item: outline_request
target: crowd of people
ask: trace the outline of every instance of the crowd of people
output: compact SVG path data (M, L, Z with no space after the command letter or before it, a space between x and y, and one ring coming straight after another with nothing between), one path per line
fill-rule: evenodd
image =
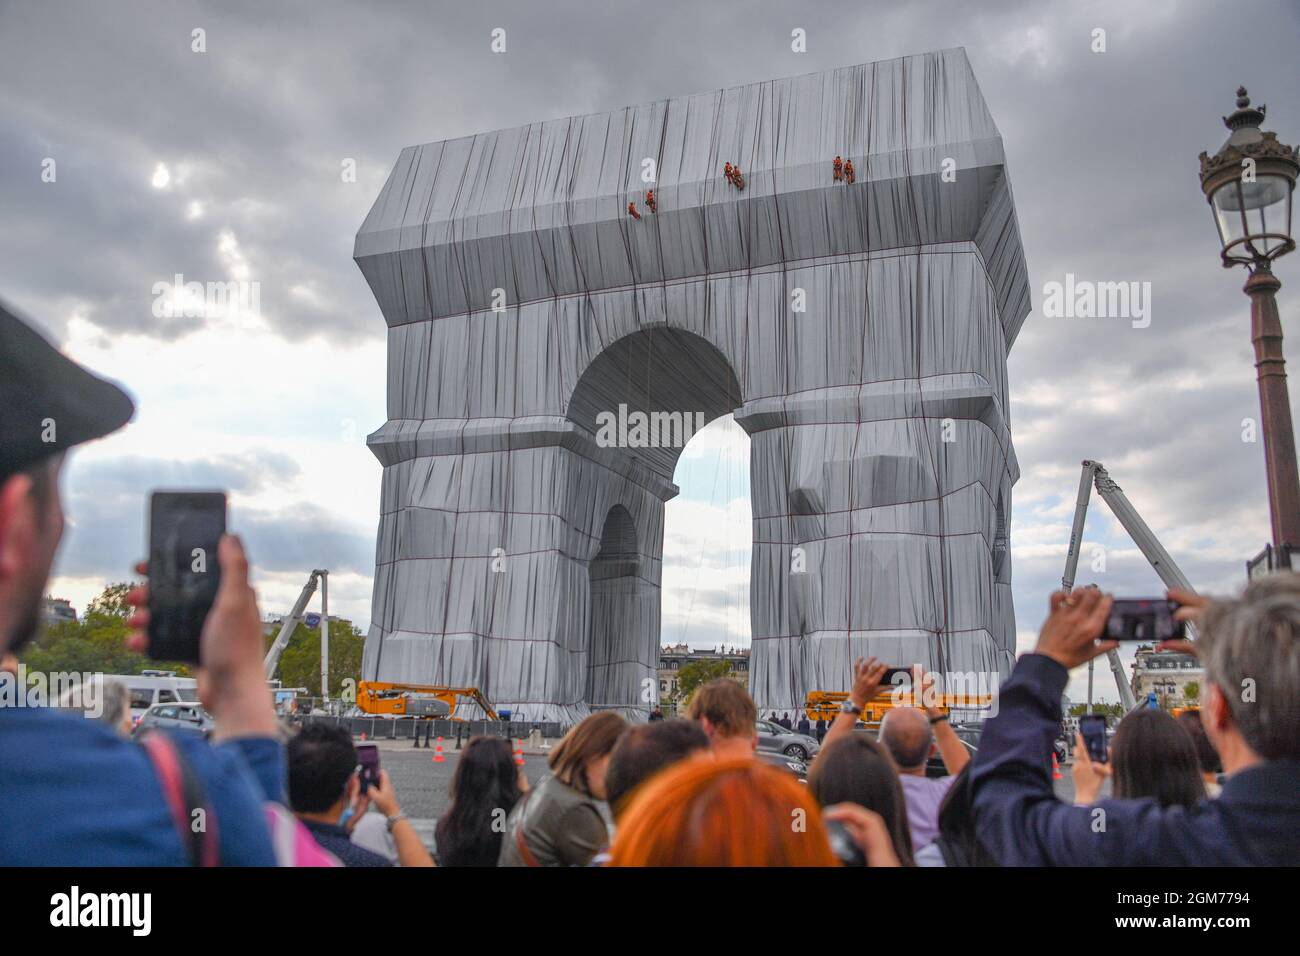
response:
M825 730L806 782L756 757L758 712L745 687L725 677L695 689L683 717L632 724L614 712L597 712L572 728L548 755L549 773L531 787L504 741L472 738L455 766L449 808L438 818L432 854L404 815L386 772L363 787L356 747L347 731L309 724L285 742L262 672L265 639L241 541L228 535L219 544L220 587L201 633L200 697L216 723L211 742L194 735L152 735L144 747L121 734L123 703L105 698L111 716L96 722L49 707L0 708L0 865L593 866L713 866L1260 865L1300 863L1300 573L1275 573L1251 583L1239 597L1211 601L1191 593L1171 592L1182 619L1197 623L1197 640L1179 646L1199 656L1206 671L1203 707L1193 716L1138 709L1120 722L1106 763L1076 750L1074 806L1056 797L1050 771L1069 672L1115 646L1101 639L1112 599L1093 587L1053 595L1036 647L1016 664L972 758L937 706L891 708L875 736L858 729L858 717L880 690L887 666L871 657L854 664L848 701ZM120 428L133 412L126 394L62 356L22 322L0 308L0 653L17 653L37 632L41 599L64 526L58 476L68 448ZM131 647L147 649L148 591L144 585L129 592ZM947 770L939 779L925 773L933 747ZM57 440L42 438L41 422L58 421Z

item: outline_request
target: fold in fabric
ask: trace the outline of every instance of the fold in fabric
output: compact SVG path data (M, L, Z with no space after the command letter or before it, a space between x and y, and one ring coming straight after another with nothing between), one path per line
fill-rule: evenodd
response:
M389 326L388 421L368 438L384 468L371 626L362 670L367 679L480 687L492 702L531 719L573 721L605 707L643 718L657 702L663 518L681 445L704 423L731 412L752 438L751 693L761 710L798 708L810 690L844 690L857 655L994 678L1008 674L1015 648L1008 541L1012 487L1018 476L1007 416L1006 355L1030 308L1027 276L1000 137L960 48L406 148L357 236L355 256ZM853 159L855 183L833 180L832 159ZM743 190L722 175L725 162L741 168ZM637 430L638 415L658 426L649 438Z

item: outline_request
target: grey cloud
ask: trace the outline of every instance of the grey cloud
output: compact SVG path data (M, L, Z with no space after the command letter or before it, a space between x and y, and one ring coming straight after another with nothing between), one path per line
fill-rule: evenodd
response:
M320 508L299 506L293 509L273 513L244 510L234 530L240 533L256 566L265 571L298 571L305 575L314 568L326 568L334 572L372 573L374 565L374 530L362 532L344 526Z
M522 0L494 5L413 2L364 5L297 1L270 6L184 2L148 7L90 2L0 5L0 251L0 292L59 333L63 315L81 306L110 334L129 331L174 338L187 326L159 323L149 312L152 284L179 272L202 281L226 278L215 246L221 229L233 231L262 286L262 307L277 332L292 340L320 333L343 343L383 336L382 319L351 259L352 237L403 145L953 45L964 45L1005 141L1037 308L1044 283L1065 277L1152 282L1154 317L1150 329L1132 330L1124 320L1062 320L1031 314L1011 354L1012 424L1023 474L1019 495L1044 492L1047 471L1062 468L1060 495L1072 496L1080 457L1101 458L1155 525L1189 544L1177 557L1196 581L1226 588L1267 534L1261 447L1240 442L1240 419L1258 415L1242 274L1219 269L1214 230L1197 182L1197 153L1218 148L1235 86L1245 82L1284 139L1300 139L1293 52L1300 47L1300 9L1282 0L1256 3L1251 17L1218 3L1049 5L1036 2L788 5L769 1L712 5L666 0L655 5ZM296 518L274 535L267 518L267 559L289 566L322 549L369 572L370 548ZM1012 537L1020 627L1032 627L1059 570L1042 558L1018 558ZM161 193L147 184L158 161L192 168L189 183ZM92 546L87 526L74 531L92 552L142 527L137 509L101 531L106 543ZM1281 306L1288 329L1298 301L1295 263L1283 260ZM129 475L106 475L86 492L106 500L129 495ZM1111 567L1117 590L1150 588L1142 568ZM1061 389L1056 407L1029 401L1035 382ZM39 183L39 162L47 154L59 160L58 185ZM791 55L788 35L796 25L808 31L809 53ZM208 53L191 54L188 35L196 25L207 29ZM1083 398L1129 395L1114 412L1101 412ZM489 30L508 30L508 54L489 53ZM1176 372L1197 384L1187 391L1154 385ZM298 284L313 287L324 305L315 308L291 293ZM1090 30L1107 28L1108 52L1089 51ZM358 183L341 183L339 162L357 159ZM204 218L185 220L183 202L203 200ZM306 543L304 552L281 551L283 538ZM1207 558L1212 545L1239 558ZM1016 520L1047 520L1025 508Z
M82 460L73 455L64 480L64 506L68 524L55 573L70 576L97 576L107 581L127 578L133 564L146 553L147 499L151 489L216 488L247 496L292 482L299 472L298 462L275 452L259 452L256 456L189 461L132 457L112 460ZM373 569L373 530L359 531L313 505L302 505L273 514L236 504L231 507L231 529L243 535L258 569L268 571L308 571L316 567L367 574Z

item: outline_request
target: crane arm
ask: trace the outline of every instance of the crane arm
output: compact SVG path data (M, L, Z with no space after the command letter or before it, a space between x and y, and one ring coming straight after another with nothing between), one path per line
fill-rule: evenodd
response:
M1085 466L1092 464L1095 469L1095 483L1098 494L1105 500L1117 518L1167 587L1195 591L1189 580L1165 549L1119 487L1100 463L1085 461Z
M303 620L306 607L308 602L316 590L320 581L328 572L320 569L315 569L311 573L299 597L290 613L282 622L281 627L264 660L264 675L269 681L274 675L281 656L298 624Z
M1167 587L1195 592L1190 581L1167 552L1120 488L1100 462L1084 460L1062 584L1064 591L1073 589L1091 490L1093 486ZM1123 708L1128 711L1136 707L1136 700L1125 676L1118 653L1112 649L1107 655L1110 668L1115 679Z

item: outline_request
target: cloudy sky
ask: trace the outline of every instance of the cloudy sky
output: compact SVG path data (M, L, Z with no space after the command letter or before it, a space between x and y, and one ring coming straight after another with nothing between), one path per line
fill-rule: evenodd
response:
M1235 87L1245 83L1284 141L1300 140L1300 5L1291 2L969 2L547 3L91 2L0 2L0 294L82 362L129 385L140 409L126 431L75 454L65 477L70 524L52 590L81 606L143 553L145 490L163 485L230 488L233 522L249 540L265 612L286 609L312 566L332 569L332 610L367 625L381 472L363 439L385 420L383 320L351 256L354 235L404 145L953 46L964 46L1005 143L1036 305L1010 355L1011 423L1023 476L1015 490L1011 540L1020 644L1028 647L1061 571L1081 458L1102 460L1200 589L1231 590L1269 535L1261 444L1243 441L1243 420L1259 416L1242 273L1219 269L1214 229L1197 182L1197 153L1220 146ZM665 539L664 641L747 644L749 526L748 439L726 418L696 437L682 456ZM1041 309L1044 286L1069 274L1098 281L1151 282L1152 322L1143 329L1121 319L1049 319ZM156 288L175 277L259 282L260 307L156 318ZM1160 582L1103 507L1093 509L1084 554L1105 547L1106 572L1089 575L1116 594L1153 594ZM1300 268L1283 260L1281 309L1297 367ZM789 51L793 28L807 30L807 53ZM507 53L489 51L490 32L507 30ZM1093 52L1095 29L1105 29L1106 52ZM340 168L354 160L356 182L342 182ZM205 53L192 50L194 30L204 30Z

